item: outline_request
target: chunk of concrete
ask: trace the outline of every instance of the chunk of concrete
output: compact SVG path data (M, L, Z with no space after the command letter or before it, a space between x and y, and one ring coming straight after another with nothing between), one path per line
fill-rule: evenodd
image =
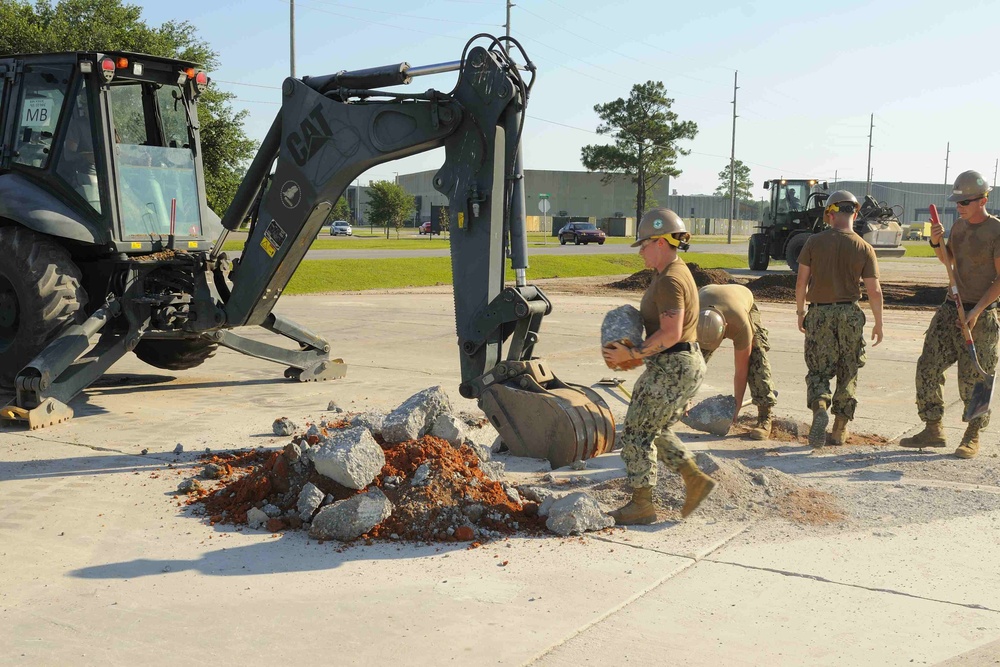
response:
M735 397L720 394L703 400L689 410L681 420L685 424L692 428L718 436L725 436L730 429L735 408Z
M391 515L393 508L391 501L377 487L366 492L324 507L319 511L312 521L309 534L313 539L332 539L347 541L355 539L368 532Z
M247 513L247 524L250 528L257 529L265 526L270 517L262 510L256 507L250 509Z
M546 527L557 534L564 536L607 528L614 525L614 520L603 512L597 502L588 494L581 492L575 492L567 495L552 503L548 508Z
M601 326L601 345L605 346L613 342L629 342L634 347L641 345L644 339L644 324L640 313L633 305L624 305L606 313Z
M449 413L444 413L437 416L433 423L430 433L433 436L445 440L454 447L459 447L465 439L467 430L464 422L460 419Z
M272 427L274 434L280 436L288 436L293 434L297 430L297 426L292 421L285 417L277 419L273 422Z
M298 496L296 508L299 516L304 521L309 521L324 500L324 493L312 483L308 483L303 486Z
M356 415L350 419L350 425L354 427L361 426L368 428L373 434L377 436L381 435L383 425L386 416L384 412L376 410L370 410Z
M429 463L425 462L419 466L415 471L412 478L412 486L422 486L427 484L429 479L430 469Z
M442 386L435 386L421 391L406 400L386 417L382 427L382 436L385 441L392 444L417 439L429 433L437 417L442 414L452 412L452 405Z
M329 436L324 443L310 452L310 457L317 472L348 488L363 489L375 479L385 464L385 458L383 450L375 440L369 430L363 427L354 427Z

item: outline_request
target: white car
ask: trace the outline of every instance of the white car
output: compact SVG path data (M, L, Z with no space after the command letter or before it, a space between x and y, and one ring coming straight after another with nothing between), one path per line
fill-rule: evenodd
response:
M343 220L333 221L330 227L330 236L343 235L352 236L352 227L349 222Z

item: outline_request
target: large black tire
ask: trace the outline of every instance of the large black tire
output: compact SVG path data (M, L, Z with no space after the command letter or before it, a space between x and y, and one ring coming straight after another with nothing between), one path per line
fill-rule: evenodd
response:
M749 240L748 249L748 264L750 269L756 271L766 271L768 267L770 259L767 248L767 238L765 234L752 234Z
M788 242L786 246L786 260L789 267L796 275L798 271L798 258L810 234L806 233L801 233L792 237Z
M566 243L566 239L562 237L560 237L560 243L561 245L565 245Z
M86 318L84 307L87 302L87 294L81 286L82 274L66 250L50 238L18 226L0 227L0 307L0 387L11 389L18 372L42 350L67 326L84 322Z
M138 358L148 364L158 368L175 371L185 370L199 366L215 354L218 344L204 339L149 339L140 341L133 351Z
M576 245L580 245L581 243L581 241L579 237L578 236L574 236L574 244Z

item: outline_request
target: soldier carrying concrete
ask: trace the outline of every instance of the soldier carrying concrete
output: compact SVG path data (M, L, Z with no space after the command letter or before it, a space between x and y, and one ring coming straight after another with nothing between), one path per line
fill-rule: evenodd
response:
M883 299L878 276L878 264L873 248L852 230L860 204L849 191L837 191L830 195L826 203L825 218L831 228L809 237L799 256L799 270L796 285L796 300L799 330L805 334L805 359L807 367L807 406L814 411L808 440L811 447L818 448L826 445L827 409L832 407L835 420L828 444L842 445L848 437L848 423L853 419L857 403L855 396L858 372L866 362L864 333L865 315L858 303L861 296L859 281L864 281L875 322L871 338L877 346L883 339ZM836 376L836 391L831 397L830 382ZM808 313L804 307L808 299Z
M941 263L948 263L953 258L954 276L981 366L989 374L997 367L998 329L997 300L1000 296L1000 219L986 212L987 196L991 188L977 171L965 171L957 177L949 201L956 202L959 218L953 225L948 241L944 243L944 230L941 224L932 224L930 244ZM946 447L946 439L942 428L944 371L957 361L960 396L967 409L976 380L980 379L972 359L967 355L958 319L957 304L949 298L938 308L926 332L922 353L917 362L916 377L916 402L920 419L925 422L925 428L915 436L902 439L900 445L911 448ZM980 431L988 425L990 412L970 420L955 455L959 458L973 458L978 452Z
M688 516L713 489L715 482L698 468L692 455L670 428L682 416L688 402L697 392L705 373L705 363L698 350L697 327L699 307L697 287L687 266L678 256L678 249L687 249L690 237L681 218L667 208L655 208L646 213L640 221L636 243L647 267L657 272L641 300L640 310L647 338L641 346L630 348L616 342L602 349L606 363L613 368L631 359L643 359L647 368L636 382L621 436L623 443L621 455L625 463L627 480L633 491L632 501L610 514L619 525L654 523L656 511L652 501L652 490L656 483L657 459L683 477L687 493L681 516Z
M754 403L758 408L758 418L755 428L750 431L749 437L755 440L765 440L770 436L772 421L772 409L776 402L777 394L771 379L771 371L767 355L769 349L768 330L762 326L759 312L752 293L747 287L734 285L706 285L699 290L700 310L697 333L699 345L706 363L725 338L733 342L735 368L734 381L735 410L733 416L733 424L737 421L748 383Z

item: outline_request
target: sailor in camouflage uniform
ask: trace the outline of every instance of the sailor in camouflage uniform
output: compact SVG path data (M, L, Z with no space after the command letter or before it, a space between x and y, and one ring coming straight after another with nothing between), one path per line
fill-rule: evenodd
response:
M943 243L945 229L939 224L933 225L930 243L941 263L953 262L955 280L965 309L967 323L973 337L980 364L987 373L993 373L997 365L1000 334L997 312L997 300L1000 296L1000 219L986 212L987 196L991 188L977 171L965 171L957 177L949 200L957 203L959 218L952 227L947 243ZM911 448L946 447L946 440L941 421L944 413L943 387L945 370L957 362L959 394L966 408L972 395L972 388L981 379L968 353L958 321L958 308L950 298L938 308L926 333L922 353L917 363L916 384L918 415L925 424L924 430L914 436L902 439L900 445ZM989 423L990 412L969 422L955 456L965 459L976 456L979 449L979 434Z
M805 335L805 359L807 367L807 406L814 411L808 442L815 449L827 444L842 445L848 437L848 424L854 417L857 401L855 397L858 371L866 362L864 333L865 315L858 304L861 294L859 283L864 281L875 323L871 336L877 346L883 339L882 316L883 299L878 276L878 264L873 248L852 230L859 205L853 193L838 190L827 199L825 213L830 228L809 237L800 254L796 290L798 326ZM836 420L828 441L826 431L829 420L827 409L831 408ZM830 383L835 376L837 380L836 391L831 394ZM808 299L809 311L804 307Z
M643 359L647 368L637 381L626 416L621 439L623 443L621 455L625 464L628 484L633 488L632 501L610 514L618 525L647 524L656 521L656 511L652 501L652 490L656 483L658 458L670 469L682 475L686 489L686 497L681 516L688 516L711 491L715 483L697 467L692 455L669 428L682 417L688 401L697 393L705 373L705 365L697 344L698 292L688 267L677 255L679 249L686 249L690 237L680 217L668 209L658 208L646 213L641 220L635 244L647 267L655 270L656 274L644 294L640 308L646 332L646 340L641 346L632 348L616 343L602 349L605 360L610 367L620 366L631 359Z

